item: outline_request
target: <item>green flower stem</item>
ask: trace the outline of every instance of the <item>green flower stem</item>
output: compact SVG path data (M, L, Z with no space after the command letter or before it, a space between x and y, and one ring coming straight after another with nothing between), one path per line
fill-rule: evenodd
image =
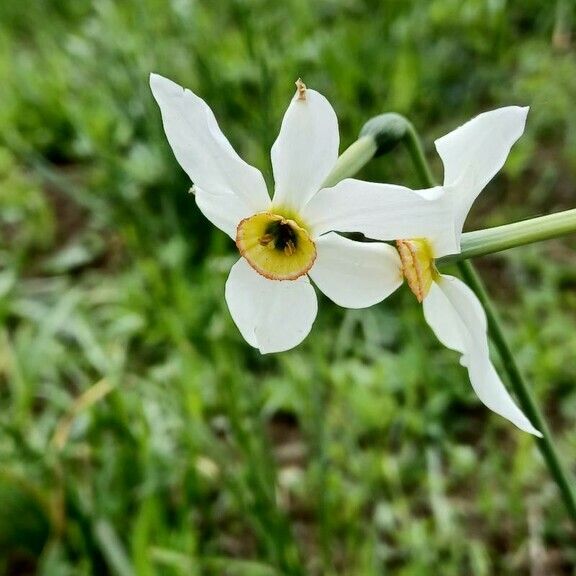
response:
M427 160L424 154L419 136L411 123L409 123L410 128L406 132L406 137L404 141L406 147L410 155L422 185L429 189L437 185Z
M377 143L373 137L369 136L362 136L357 140L340 155L334 168L322 185L323 188L333 186L342 180L355 174L374 157L378 149Z
M515 392L526 415L534 426L543 434L542 438L536 440L543 457L562 495L569 514L576 522L576 498L567 473L563 467L552 439L551 433L545 420L530 389L526 384L504 334L498 314L486 291L480 278L470 262L461 262L459 266L464 279L477 295L485 309L488 320L490 333L494 344L498 350L503 364Z
M548 215L510 224L463 234L461 241L461 253L447 256L439 259L436 264L442 265L501 251L527 244L559 237L576 232L576 208L554 214Z
M471 262L461 260L457 265L463 277L474 291L482 303L487 316L491 339L497 349L510 382L523 410L534 426L539 429L544 437L535 439L551 474L559 489L572 520L576 523L576 497L571 485L568 475L561 462L548 426L517 364L504 335L501 322L481 279L475 270ZM435 183L426 160L418 137L414 129L407 132L407 145L422 183L426 187L433 187Z

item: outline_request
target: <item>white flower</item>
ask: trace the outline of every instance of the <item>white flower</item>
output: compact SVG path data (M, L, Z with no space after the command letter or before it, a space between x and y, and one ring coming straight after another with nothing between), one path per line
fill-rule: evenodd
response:
M467 368L472 386L481 401L493 411L508 419L522 430L541 436L515 404L505 388L489 358L486 317L481 304L470 288L457 278L439 273L433 263L436 258L460 252L460 240L465 219L475 199L503 165L512 146L524 131L528 108L505 107L478 116L434 143L444 165L444 184L420 193L443 205L450 215L440 230L430 235L422 234L397 242L403 276L418 300L423 303L425 319L443 345L461 353L461 364ZM373 238L384 240L387 236L384 225L382 232L374 234ZM398 270L391 266L389 276L394 277ZM381 185L381 192L386 195L387 185Z
M336 163L339 145L339 136L336 116L329 102L320 94L297 82L297 90L287 110L271 154L275 185L274 197L270 199L262 174L239 157L221 131L211 110L203 100L168 79L152 73L150 79L151 89L160 107L167 138L179 163L193 181L197 205L207 218L234 240L242 256L232 268L226 284L225 295L232 317L246 341L264 353L287 350L299 344L309 333L317 312L317 298L309 278L334 302L348 308L368 307L381 301L402 283L398 253L387 244L354 242L334 232L362 232L370 236L377 230L380 238L390 240L439 234L448 216L444 205L429 201L428 197L401 187L387 186L387 194L382 194L379 185L348 179L332 188L321 187Z

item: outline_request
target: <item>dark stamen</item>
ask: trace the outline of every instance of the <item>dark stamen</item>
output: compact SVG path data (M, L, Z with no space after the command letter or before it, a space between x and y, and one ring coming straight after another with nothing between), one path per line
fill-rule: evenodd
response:
M265 245L269 244L272 239L274 240L274 248L285 253L288 256L292 255L297 249L298 238L297 234L291 225L286 219L272 222L266 227L265 234L260 240L260 244Z

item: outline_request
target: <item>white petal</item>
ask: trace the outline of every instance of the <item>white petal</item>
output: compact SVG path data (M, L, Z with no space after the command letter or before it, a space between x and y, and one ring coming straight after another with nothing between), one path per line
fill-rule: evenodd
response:
M443 274L437 283L433 283L430 291L423 304L425 319L441 342L448 347L462 353L461 364L467 367L472 386L481 401L489 408L510 421L524 431L541 436L517 406L507 391L490 361L486 327L486 317L480 302L470 288L460 280Z
M237 154L220 130L213 113L206 103L192 92L165 78L156 74L150 74L150 85L154 96L160 108L165 132L176 158L191 179L199 188L214 194L235 194L255 212L268 209L270 201L264 180L260 171L243 161Z
M373 183L352 179L345 179L333 187L324 189L317 193L301 211L301 217L316 237L329 231L350 232L360 232L370 238L387 241L401 239L426 238L431 240L438 255L457 252L459 248L453 228L452 208L445 200L442 187L419 191L414 191L401 186Z
M257 348L263 353L279 352L291 349L303 341L310 331L317 313L317 299L314 289L305 275L294 281L280 281L268 280L253 270L242 257L232 268L226 284L225 296L232 317L243 336L250 345Z
M318 191L335 164L338 156L339 138L337 119L335 112L326 98L318 92L307 89L304 99L298 99L298 91L292 100L284 116L279 135L272 148L271 156L275 182L274 206L286 206L297 211L310 197Z
M197 205L206 218L212 222L217 227L223 231L235 241L238 224L244 219L254 214L253 210L240 198L231 192L213 193L207 192L195 185L195 197Z
M468 212L479 193L503 166L512 146L523 133L528 112L528 107L509 106L481 114L435 142L436 147L444 165L444 186L450 189L449 193L455 206L455 223L457 232L461 231Z
M338 305L348 308L362 308L371 306L383 300L398 288L403 282L400 259L397 250L389 245L377 242L371 243L356 242L334 233L329 233L316 240L317 258L309 274L320 290Z
M442 275L439 283L433 282L429 293L423 303L425 319L443 345L462 354L466 354L467 350L466 345L468 341L463 335L463 319L455 306L442 289L453 283L457 286L462 288L463 298L468 298L464 306L467 310L467 317L472 319L472 328L479 334L484 334L479 343L488 351L488 342L485 334L487 329L486 318L482 305L468 287L456 278L446 275Z

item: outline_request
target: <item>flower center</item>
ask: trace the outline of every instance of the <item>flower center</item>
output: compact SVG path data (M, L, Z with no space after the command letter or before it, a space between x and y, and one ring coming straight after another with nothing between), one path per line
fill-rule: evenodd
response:
M316 258L316 250L315 245L306 229L299 225L296 221L277 214L262 212L241 221L237 228L236 244L241 254L256 271L268 279L277 280L294 280L307 273L312 266Z
M432 282L438 275L434 262L433 249L429 242L424 239L414 239L410 240L399 240L396 242L402 265L402 272L410 288L415 295L418 301L422 302L429 292Z

